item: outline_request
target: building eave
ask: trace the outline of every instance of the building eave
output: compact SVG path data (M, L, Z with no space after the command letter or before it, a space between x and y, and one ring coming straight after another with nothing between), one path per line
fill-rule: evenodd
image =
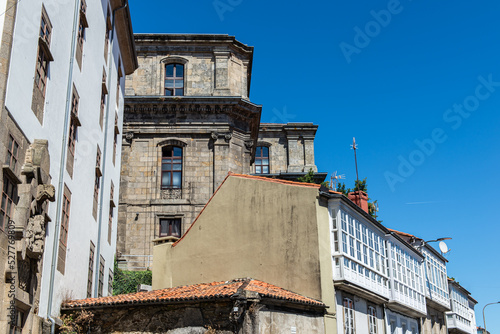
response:
M138 67L138 65L136 49L129 6L127 5L126 7L116 12L115 24L117 36L120 48L124 68L127 75L132 74ZM111 0L112 9L114 10L123 6L127 3L127 0Z

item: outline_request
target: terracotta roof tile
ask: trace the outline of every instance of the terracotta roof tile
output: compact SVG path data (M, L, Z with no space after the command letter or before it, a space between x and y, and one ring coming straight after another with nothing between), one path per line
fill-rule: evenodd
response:
M135 304L166 303L180 301L203 300L209 300L226 298L230 298L239 292L246 291L256 292L262 297L284 300L294 303L325 307L323 303L315 299L309 298L267 283L249 278L244 279L237 279L230 281L226 281L198 284L144 292L97 298L90 298L79 300L73 300L62 303L62 309L72 309L86 307L96 307Z
M413 238L421 240L421 239L411 234L410 234L403 232L388 228L388 230L402 236L409 237L413 237Z

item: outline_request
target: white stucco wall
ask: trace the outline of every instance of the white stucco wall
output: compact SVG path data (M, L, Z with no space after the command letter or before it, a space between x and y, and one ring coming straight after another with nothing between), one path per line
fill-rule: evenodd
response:
M354 309L355 333L369 333L369 329L368 306L372 306L376 308L377 315L376 328L378 334L382 334L385 333L384 322L384 315L383 306L368 302L368 301L360 296L355 295L351 295L353 297ZM337 319L337 333L345 333L344 325L345 321L344 315L343 296L351 296L339 290L335 292L336 301Z
M55 61L50 62L42 126L31 109L32 95L37 53L39 28L42 8L42 0L19 1L15 28L9 80L7 85L6 106L30 141L37 139L48 139L51 162L50 172L53 184L56 188L56 202L50 204L49 210L52 221L47 224L47 235L43 262L42 283L39 316L46 317L54 236L59 237L54 231L60 182L67 185L72 194L67 245L66 268L65 274L55 271L54 297L52 315L58 316L60 302L66 298L86 298L90 240L97 246L99 216L96 222L92 215L94 181L97 143L102 151L101 168L106 160L100 191L104 192L103 197L100 252L105 260L103 296L107 296L109 269L113 269L116 235L117 207L114 211L111 244L108 244L108 218L111 180L114 185L114 200L118 203L121 141L121 125L123 118L123 97L121 93L119 109L116 104L116 84L119 47L116 38L113 43L111 65L107 64L104 57L105 23L107 0L87 0L87 19L90 26L86 29L81 71L71 50L71 43L74 25L74 8L79 5L79 0L47 0L43 3L52 26L50 49ZM64 173L60 175L61 155L68 148L63 141L63 134L68 132L68 126L64 126L68 88L68 80L71 91L73 83L80 97L78 113L82 125L78 128L73 175L72 179L66 171L66 162L62 161ZM104 67L108 76L108 90L107 101L109 108L107 127L108 135L104 144L105 129L101 131L99 121L102 74ZM115 110L118 114L120 130L117 146L116 164L112 163ZM94 277L100 266L96 249L94 261ZM70 69L70 58L75 60ZM104 156L105 144L108 150ZM121 83L123 93L124 78ZM70 81L69 72L73 73Z

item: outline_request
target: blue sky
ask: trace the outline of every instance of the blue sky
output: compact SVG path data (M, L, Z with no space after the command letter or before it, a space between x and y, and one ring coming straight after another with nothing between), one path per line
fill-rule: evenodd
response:
M414 234L426 240L449 235L448 275L456 278L480 302L476 307L477 325L483 325L482 308L486 303L500 301L500 264L498 246L500 219L496 211L499 207L500 123L500 2L483 0L433 2L426 0L286 1L276 2L256 0L176 1L130 1L134 33L219 33L233 35L241 42L255 47L250 101L263 105L262 122L312 122L320 126L315 141L316 163L320 171L345 173L347 186L352 186L356 177L351 145L353 136L358 144L358 166L360 178L367 177L369 196L380 204L379 218L388 227ZM487 327L491 333L500 332L500 304L486 308Z

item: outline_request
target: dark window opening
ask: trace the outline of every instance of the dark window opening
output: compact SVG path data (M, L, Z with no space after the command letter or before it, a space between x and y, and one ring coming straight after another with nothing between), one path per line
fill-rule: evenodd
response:
M179 218L171 218L167 219L160 219L160 229L159 236L162 237L170 236L179 237L181 236L181 219Z

